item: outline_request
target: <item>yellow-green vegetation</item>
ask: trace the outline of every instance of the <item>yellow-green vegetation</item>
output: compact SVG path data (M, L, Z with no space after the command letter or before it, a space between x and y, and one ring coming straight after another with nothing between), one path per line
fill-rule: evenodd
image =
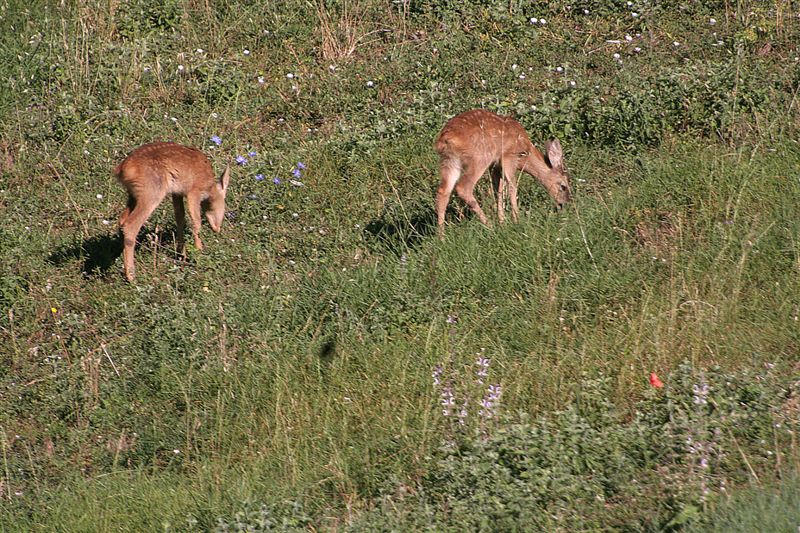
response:
M740 520L800 526L797 497L800 366L800 6L790 1L616 0L609 2L447 0L66 2L0 0L0 530L119 531L479 531L672 531ZM558 136L572 180L573 202L557 213L543 189L530 178L520 181L521 222L485 227L453 200L443 241L436 238L433 197L438 180L433 138L449 117L476 106L516 117L537 145ZM204 150L218 174L232 164L226 220L219 235L203 227L204 250L176 256L172 207L163 204L140 232L135 283L124 282L117 222L126 195L110 172L136 145L168 139ZM489 179L483 178L477 193L490 215ZM649 385L654 372L664 387Z

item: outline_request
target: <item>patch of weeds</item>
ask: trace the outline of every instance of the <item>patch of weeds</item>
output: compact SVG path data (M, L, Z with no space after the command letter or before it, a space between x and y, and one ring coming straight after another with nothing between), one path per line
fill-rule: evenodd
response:
M174 32L178 30L181 22L182 9L181 2L174 0L163 1L143 0L139 0L122 4L117 14L117 25L120 35L126 38L133 39L139 37L144 37L154 33L169 32Z
M785 402L798 394L798 383L783 382L768 368L762 372L727 373L718 368L706 370L683 364L668 377L666 386L651 389L630 414L622 411L609 401L611 382L607 377L584 378L566 409L537 419L503 417L503 422L474 431L448 432L443 445L431 459L432 466L411 495L385 494L379 509L356 521L355 530L380 529L395 520L404 527L419 527L423 522L445 531L501 529L505 531L618 528L634 531L678 528L698 518L711 501L726 493L732 485L772 470L777 454L793 453L792 436L800 424L784 415ZM465 427L466 413L456 396L452 381L444 381L440 366L432 374L438 386L440 413L445 421L456 420L459 427ZM481 354L477 361L479 378L488 364Z
M303 504L298 501L276 506L271 506L248 501L243 503L242 508L230 517L219 517L213 529L216 533L243 532L293 532L308 531L313 525L311 517L305 512ZM189 519L189 527L196 525L198 521Z
M201 99L210 106L216 106L233 100L239 96L247 82L247 76L242 68L233 61L222 59L205 59L191 69L191 74L195 82L189 96L190 100L195 92L199 92Z

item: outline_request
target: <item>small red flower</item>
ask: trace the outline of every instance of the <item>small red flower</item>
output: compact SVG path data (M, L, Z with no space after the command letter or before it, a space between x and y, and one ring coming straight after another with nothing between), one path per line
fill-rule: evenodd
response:
M656 388L663 388L664 384L663 383L659 378L656 373L652 372L651 372L649 376L649 381L651 385L652 386Z

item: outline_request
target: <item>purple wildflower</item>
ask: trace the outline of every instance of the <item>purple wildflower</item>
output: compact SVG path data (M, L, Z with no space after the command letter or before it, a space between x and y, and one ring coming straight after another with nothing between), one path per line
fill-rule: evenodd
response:
M301 172L299 168L296 168L291 171L292 175L296 178L300 178L301 176Z
M488 396L491 401L495 401L499 400L502 393L502 388L500 384L490 385L488 389L489 396Z
M451 384L448 383L442 390L441 394L441 398L442 412L444 416L450 416L451 412L451 408L455 405L455 399L452 388Z
M281 179L279 177L275 176L272 181L273 181L273 183L277 185L281 184Z
M306 169L306 165L304 163L300 162L297 163L297 168L301 170L302 170Z
M696 405L707 405L707 398L709 391L708 384L701 380L700 384L695 384L693 387L693 391L694 395L693 400Z
M432 373L433 380L434 382L434 386L439 386L441 383L441 376L443 372L443 369L441 365L436 365Z
M252 158L255 157L256 157L257 153L255 150L252 150L248 152L248 156Z
M498 384L489 386L485 395L480 404L482 408L479 412L479 415L483 418L487 419L492 418L495 414L497 402L498 403L502 393L501 385Z
M483 356L483 350L478 354L475 364L479 367L476 371L477 383L482 384L484 383L484 379L488 376L488 369L491 361Z
M464 426L466 425L466 420L468 416L468 401L469 400L465 399L457 415L459 425Z
M263 181L264 179L264 175L262 174L256 174L255 177L256 181Z
M222 140L219 136L215 135L214 135L210 137L211 143L212 141L215 145L219 146L222 144Z
M247 161L247 159L246 157L242 155L238 155L235 160L238 165L242 166L246 165Z

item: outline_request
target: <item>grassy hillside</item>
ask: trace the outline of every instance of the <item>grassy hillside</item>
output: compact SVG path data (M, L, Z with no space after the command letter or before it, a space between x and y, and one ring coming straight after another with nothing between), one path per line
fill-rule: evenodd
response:
M769 504L789 523L799 523L794 485L780 481L799 468L800 311L800 6L790 1L693 1L535 2L322 1L248 2L13 2L0 3L0 205L4 220L0 234L0 530L127 531L157 530L548 531L648 531L706 527ZM575 201L559 213L534 179L520 179L521 222L484 227L453 199L444 240L436 239L433 196L438 180L433 138L449 117L476 106L516 116L537 145L557 136L564 146ZM234 164L226 221L220 235L203 226L204 251L176 257L171 202L157 209L138 238L136 283L124 282L117 222L126 196L110 172L135 146L155 140L178 141L204 150L217 171ZM476 196L491 214L491 192L485 177ZM649 373L657 373L664 387L650 386Z

